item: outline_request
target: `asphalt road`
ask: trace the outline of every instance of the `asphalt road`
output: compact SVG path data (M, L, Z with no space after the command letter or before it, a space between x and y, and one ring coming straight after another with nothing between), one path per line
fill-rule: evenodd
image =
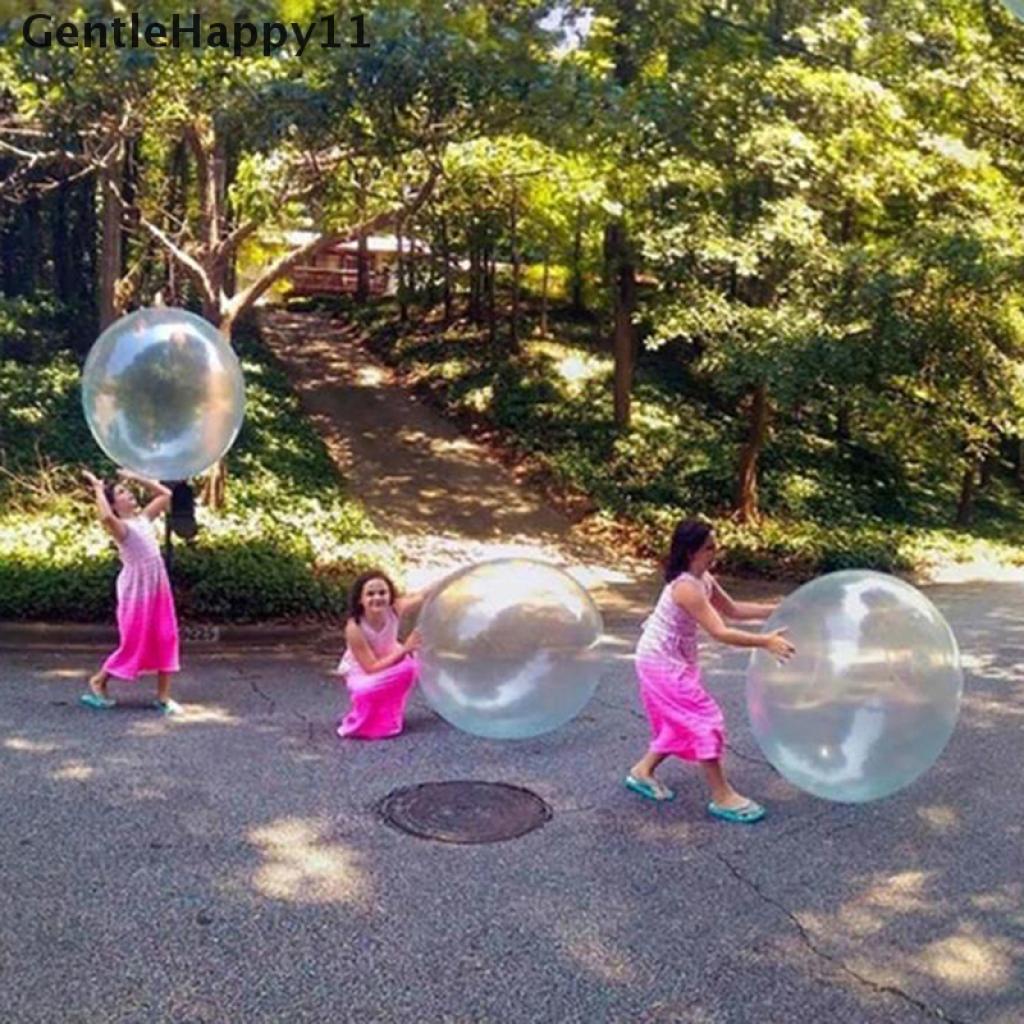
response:
M968 672L961 722L940 761L917 784L887 800L862 806L829 805L793 790L761 760L744 720L741 653L708 650L709 683L726 709L735 781L770 807L770 818L755 827L730 826L705 817L699 779L682 765L665 766L680 799L657 807L625 791L620 778L646 744L627 649L637 623L619 620L598 696L572 724L546 738L505 744L458 734L414 698L405 735L384 743L340 742L332 729L343 702L325 672L334 660L328 652L228 650L188 656L176 691L188 714L175 721L145 708L150 689L121 687L125 703L114 712L88 712L74 703L99 651L0 651L0 1019L4 1024L162 1022L661 1022L709 1024L935 1021L1018 1024L1024 1019L1024 799L1019 781L1024 759L1024 588L1010 583L933 589L962 644ZM452 846L406 836L381 822L375 804L396 786L461 778L511 782L531 788L554 807L551 822L521 839L485 846Z

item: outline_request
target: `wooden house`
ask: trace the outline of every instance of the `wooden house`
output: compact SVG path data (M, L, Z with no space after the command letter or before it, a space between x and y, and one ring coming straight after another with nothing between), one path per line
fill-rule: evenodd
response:
M358 273L358 241L353 239L336 243L320 251L307 262L294 267L289 274L290 295L306 297L356 293ZM399 253L399 239L393 235L370 235L367 240L367 250L369 291L371 295L394 294L397 289L397 268ZM430 249L422 240L403 238L401 242L402 251L406 258L420 259L430 255ZM314 236L307 231L289 231L286 236L287 245L295 247L310 241Z

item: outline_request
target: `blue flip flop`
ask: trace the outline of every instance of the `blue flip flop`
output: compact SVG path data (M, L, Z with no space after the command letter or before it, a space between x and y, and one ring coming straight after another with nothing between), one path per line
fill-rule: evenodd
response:
M156 700L153 701L153 706L164 715L178 715L182 714L184 710L181 705L172 699L166 701Z
M754 801L750 800L739 808L728 808L720 806L713 801L708 804L708 812L714 817L731 823L752 824L764 818L766 814L765 808Z
M83 705L96 710L108 710L114 707L117 703L114 699L102 697L90 691L80 696L79 701Z
M675 792L657 781L652 784L646 780L640 779L628 774L624 782L626 787L647 799L657 802L669 801L675 798Z

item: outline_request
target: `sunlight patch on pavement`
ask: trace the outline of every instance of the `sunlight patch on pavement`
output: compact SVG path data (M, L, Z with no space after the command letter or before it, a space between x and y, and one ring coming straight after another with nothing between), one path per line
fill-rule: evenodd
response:
M369 887L368 879L358 864L358 857L353 851L324 837L316 826L300 819L282 819L277 822L254 829L249 834L249 838L260 851L265 860L254 876L253 883L259 892L270 898L306 904L351 903L365 903Z
M3 745L7 749L21 753L46 754L51 753L59 749L57 744L31 740L21 737L12 737L5 740Z
M562 942L569 956L582 967L605 982L613 984L631 984L637 981L636 971L625 954L601 936L594 926L585 924L562 925L559 931Z
M222 706L190 704L183 705L184 713L177 715L158 715L155 711L152 719L135 723L130 731L132 736L145 737L163 735L166 724L183 725L239 725L243 720Z
M60 669L53 669L40 673L41 677L45 679L75 679L84 681L89 674L87 671L81 668L64 668Z
M976 928L967 926L958 934L941 939L927 945L917 959L925 972L956 989L972 991L989 991L1003 988L1018 977L1014 967L1014 952L1005 940L989 938L980 934Z
M996 889L982 893L978 893L970 897L971 904L978 909L991 913L1011 914L1019 928L1024 922L1024 883L1017 882L1004 884Z
M84 762L76 760L65 761L52 775L53 779L61 781L84 781L92 777L94 770L91 766Z
M918 807L916 814L934 830L945 833L953 831L958 827L960 820L958 813L954 808L947 805L935 805L924 807Z
M816 933L825 935L839 931L858 938L881 933L897 915L912 913L928 913L933 906L925 890L933 872L908 871L875 880L863 893L841 905L832 916L809 912L801 916Z

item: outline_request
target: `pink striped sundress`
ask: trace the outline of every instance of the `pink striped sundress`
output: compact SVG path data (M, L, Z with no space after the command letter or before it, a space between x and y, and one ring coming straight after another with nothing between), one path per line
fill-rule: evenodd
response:
M135 680L143 673L179 671L179 635L173 595L152 522L143 515L121 520L126 532L125 538L117 543L122 565L117 581L117 618L120 644L104 663L103 670L120 679Z
M645 622L636 650L636 667L641 699L651 726L651 751L694 761L716 760L721 757L725 742L724 718L716 701L705 691L698 662L697 623L672 597L672 587L678 579L689 578L702 587L710 599L715 583L708 572L699 577L683 573L664 587L652 613Z

